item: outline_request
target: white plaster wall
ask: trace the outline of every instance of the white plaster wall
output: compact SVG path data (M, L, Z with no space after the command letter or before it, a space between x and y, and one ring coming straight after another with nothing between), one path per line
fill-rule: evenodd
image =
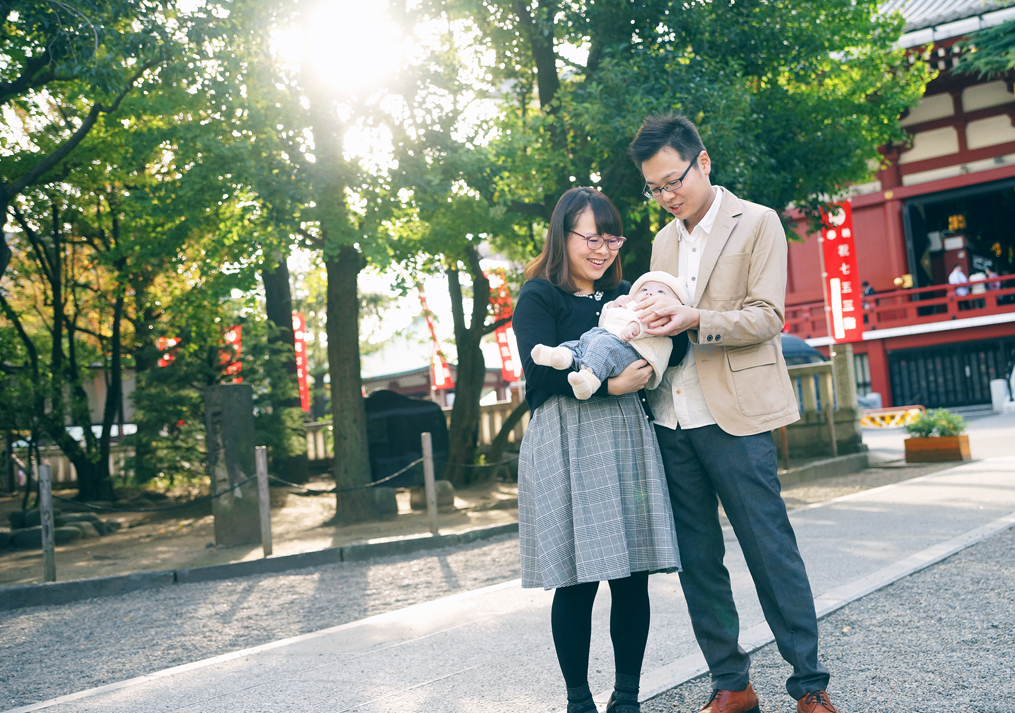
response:
M913 162L957 153L959 149L958 134L954 127L944 127L942 128L918 133L914 137L913 148L900 155L899 164L905 164Z
M971 122L966 126L967 146L970 150L1015 141L1015 130L1009 116L1005 114Z
M965 88L962 93L962 103L964 112L971 112L979 109L1002 105L1015 101L1015 96L1008 90L1005 81L996 81Z
M900 120L899 124L904 127L954 115L954 105L950 94L946 93L922 97L916 107L912 109L905 119Z

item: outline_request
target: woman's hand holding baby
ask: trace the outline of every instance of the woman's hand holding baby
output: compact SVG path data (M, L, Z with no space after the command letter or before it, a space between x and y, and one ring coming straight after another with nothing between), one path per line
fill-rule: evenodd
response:
M620 375L608 379L608 394L613 395L622 395L639 391L648 383L654 372L650 364L645 359L638 359L629 364Z

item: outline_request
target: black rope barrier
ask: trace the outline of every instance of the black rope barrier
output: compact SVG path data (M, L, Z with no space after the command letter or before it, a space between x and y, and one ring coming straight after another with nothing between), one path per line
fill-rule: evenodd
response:
M150 513L175 510L215 499L256 479L255 475L219 493L201 497L179 504L157 508L116 508L100 506L63 497L53 494L54 499L69 503L92 510L107 512L140 513Z
M101 506L52 494L53 499L73 504L74 506L102 512L139 513L149 513L169 511L184 508L213 500L224 495L231 490L238 488L257 479L254 476L216 494L196 498L187 502L169 506L154 508L116 508ZM394 473L384 478L367 484L340 489L336 487L324 490L307 488L303 486L269 475L270 480L285 486L299 489L310 495L339 494L378 486L401 475L413 467L423 462L421 457ZM459 464L455 467L472 468L484 468L505 465L518 459L518 454L496 463L480 464Z
M422 457L404 467L400 470L382 479L367 484L340 489L337 486L326 490L312 489L269 475L269 479L289 487L293 487L302 490L311 495L330 494L336 494L348 492L374 487L388 481L402 474L423 461Z

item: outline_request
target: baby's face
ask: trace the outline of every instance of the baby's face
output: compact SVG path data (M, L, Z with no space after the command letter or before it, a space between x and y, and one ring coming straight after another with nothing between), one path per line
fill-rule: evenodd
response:
M637 299L644 299L656 295L661 295L673 299L678 299L672 289L662 283L649 281L644 283L637 294Z

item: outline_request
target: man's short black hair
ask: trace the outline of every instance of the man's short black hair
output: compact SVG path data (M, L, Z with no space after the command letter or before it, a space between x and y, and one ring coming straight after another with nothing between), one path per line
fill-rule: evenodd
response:
M706 150L693 123L683 115L669 114L649 116L644 121L628 150L629 155L639 168L666 146L675 150L683 160L691 160L696 154Z

